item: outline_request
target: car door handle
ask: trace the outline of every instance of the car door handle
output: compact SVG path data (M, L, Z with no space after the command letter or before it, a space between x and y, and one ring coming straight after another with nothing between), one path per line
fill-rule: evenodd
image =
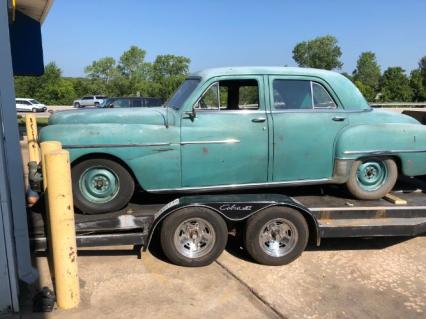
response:
M334 121L343 121L347 118L340 116L336 116L331 119Z
M252 119L252 122L257 123L265 122L266 120L266 118L262 117L258 117L260 118L256 118Z

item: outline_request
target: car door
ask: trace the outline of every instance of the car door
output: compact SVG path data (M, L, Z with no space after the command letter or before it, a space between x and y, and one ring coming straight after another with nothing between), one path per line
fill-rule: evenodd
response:
M346 116L331 88L325 82L318 78L296 77L269 76L269 98L273 123L273 169L272 178L274 182L289 181L304 181L328 179L332 177L334 165L334 146L337 134L347 125L349 120Z
M267 181L268 156L268 127L263 88L263 78L255 76L247 77L218 78L210 81L203 86L203 92L194 106L195 116L184 114L181 121L181 143L182 187L195 187L263 183Z

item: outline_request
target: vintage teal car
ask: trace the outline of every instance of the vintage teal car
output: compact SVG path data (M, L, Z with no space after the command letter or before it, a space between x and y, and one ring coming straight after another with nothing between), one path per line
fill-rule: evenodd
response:
M411 176L426 174L426 128L410 117L396 113L373 110L352 82L338 73L316 69L273 67L236 67L209 69L190 75L163 107L154 108L75 110L54 113L49 121L49 125L41 130L41 141L58 140L70 151L75 205L85 213L99 213L122 208L128 203L137 186L150 193L220 191L235 189L333 183L346 185L354 197L361 199L379 199L393 188L399 173Z

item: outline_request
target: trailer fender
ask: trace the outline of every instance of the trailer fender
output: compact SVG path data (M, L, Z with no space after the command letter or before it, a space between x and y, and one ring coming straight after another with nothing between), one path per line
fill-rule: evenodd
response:
M320 234L318 222L310 210L301 204L288 197L285 196L286 200L278 202L266 202L236 201L229 201L201 203L200 202L188 203L188 201L177 199L167 204L154 215L154 220L151 227L150 227L146 243L144 246L144 251L147 250L151 242L154 232L164 219L175 212L185 208L194 207L201 207L209 209L215 212L224 218L226 222L241 222L246 220L252 216L259 213L268 208L276 206L289 207L298 210L304 217L308 223L310 234L315 241L316 245L320 245Z

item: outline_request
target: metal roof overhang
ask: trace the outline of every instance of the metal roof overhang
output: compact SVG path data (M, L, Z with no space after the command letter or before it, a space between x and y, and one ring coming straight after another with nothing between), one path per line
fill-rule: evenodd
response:
M14 75L31 75L36 76L44 74L43 50L42 47L41 26L51 7L53 0L8 0L9 12L9 31L12 55L12 62Z
M12 4L15 3L15 9L21 12L42 24L50 9L53 2L53 0L14 0L16 1L11 0Z

